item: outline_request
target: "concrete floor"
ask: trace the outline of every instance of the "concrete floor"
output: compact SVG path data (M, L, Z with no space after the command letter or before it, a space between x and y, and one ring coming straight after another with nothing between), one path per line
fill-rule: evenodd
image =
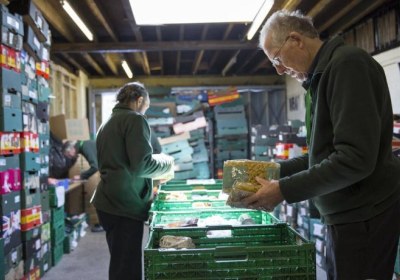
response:
M108 270L109 254L104 232L98 233L93 233L87 230L86 235L82 237L78 245L78 247L69 254L64 254L60 262L56 266L51 268L41 279L44 280L63 280L67 279L82 280L108 280ZM317 280L326 280L325 272L317 266ZM146 233L143 240L147 241L148 235ZM148 228L146 227L144 232L147 233ZM143 242L144 246L147 242Z

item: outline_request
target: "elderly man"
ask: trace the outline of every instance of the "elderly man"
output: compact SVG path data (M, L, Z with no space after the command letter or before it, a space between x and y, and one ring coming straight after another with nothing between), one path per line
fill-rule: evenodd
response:
M319 211L323 222L327 225L327 271L328 279L392 279L400 230L400 161L393 156L391 146L393 127L393 115L389 91L383 69L369 54L359 48L345 45L341 38L337 37L325 42L321 41L311 19L298 12L277 11L267 21L260 34L260 45L279 75L287 74L301 82L306 91L306 118L307 136L309 152L304 156L281 162L281 180L269 181L258 178L262 188L255 194L244 199L244 203L250 208L271 210L283 200L292 203L308 199L312 199Z

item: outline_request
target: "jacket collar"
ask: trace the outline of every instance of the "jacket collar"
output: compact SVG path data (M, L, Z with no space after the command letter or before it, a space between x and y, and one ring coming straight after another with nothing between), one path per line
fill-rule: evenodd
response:
M337 36L329 41L325 42L321 47L313 61L311 65L308 79L302 84L303 88L308 89L310 86L314 75L323 73L327 66L333 54L337 47L344 45L344 41L341 37Z
M120 110L124 110L135 111L133 110L127 105L119 103L117 103L112 110L112 112L115 112Z

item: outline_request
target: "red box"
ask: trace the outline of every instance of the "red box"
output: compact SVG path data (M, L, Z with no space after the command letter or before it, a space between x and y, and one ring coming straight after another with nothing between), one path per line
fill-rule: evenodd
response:
M0 132L0 155L6 155L17 154L21 153L20 139L20 135L19 133L11 132Z
M22 188L21 171L19 168L17 169L13 169L7 170L10 172L12 180L12 191L20 191Z
M45 78L45 79L49 79L50 75L50 65L48 61L43 61L39 62L36 62L36 73L37 75Z
M41 206L37 206L30 208L21 210L21 231L27 231L36 227L42 224L41 210Z
M4 171L1 171L0 174L0 194L4 194L9 193L12 191L13 178L13 174L8 170Z
M16 71L16 72L20 73L21 69L21 59L20 52L8 47L4 46L5 45L0 45L1 54L0 57L1 67Z
M27 132L21 132L20 135L21 149L26 152L39 152L39 138L37 133Z
M208 102L210 106L213 106L225 103L231 102L235 100L240 98L240 95L236 88L231 88L224 91L208 91Z

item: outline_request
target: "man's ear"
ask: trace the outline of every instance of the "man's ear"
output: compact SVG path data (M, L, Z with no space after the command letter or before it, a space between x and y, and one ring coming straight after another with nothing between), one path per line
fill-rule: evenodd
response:
M298 32L294 31L290 32L289 35L290 39L297 42L300 48L302 48L304 45L304 36Z
M138 104L138 105L142 105L143 104L143 100L144 100L143 96L140 96L140 98L139 96L137 100Z

